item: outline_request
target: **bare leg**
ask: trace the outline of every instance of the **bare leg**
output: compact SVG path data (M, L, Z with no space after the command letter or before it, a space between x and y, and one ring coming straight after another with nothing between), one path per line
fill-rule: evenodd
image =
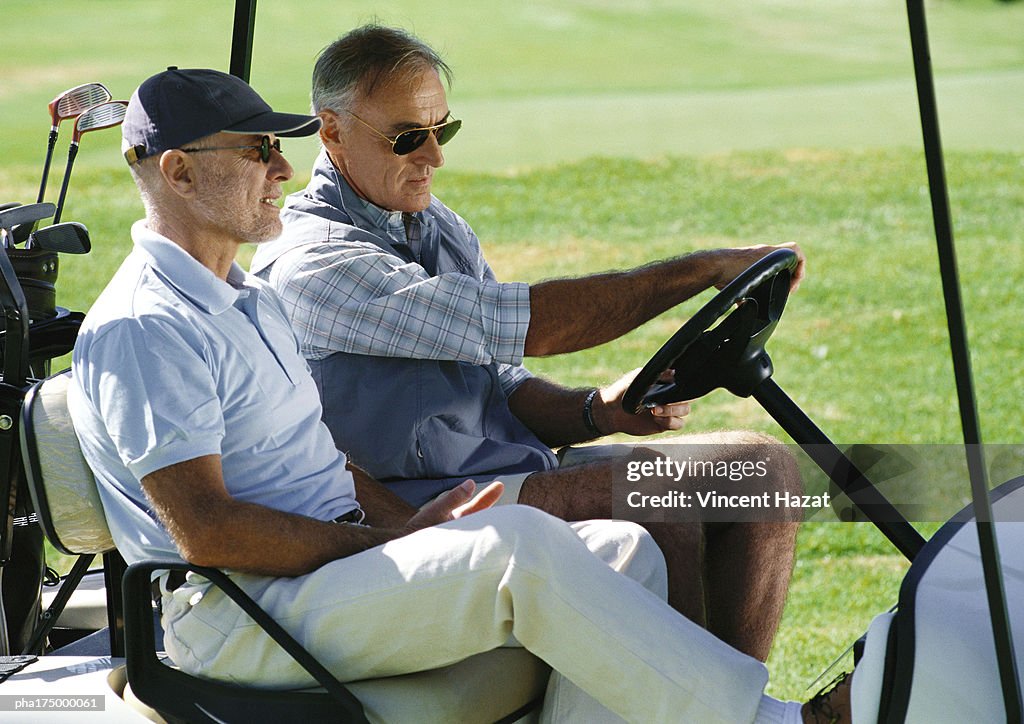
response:
M668 602L678 611L739 650L761 660L766 660L780 621L793 563L797 523L644 523L664 554L669 575ZM622 459L612 459L537 473L526 479L518 501L570 521L612 517L612 479L623 474ZM773 456L778 472L772 482L775 489L800 490L800 479L795 463L785 450L769 437L751 433L723 433L680 438L676 441L712 446L717 460L728 460L739 455ZM638 447L633 456L653 454Z
M788 523L733 523L708 533L709 540L705 562L706 585L708 593L708 630L745 653L766 662L781 619L793 565L796 526Z
M704 585L706 590L708 619L705 625L715 635L744 652L763 661L767 659L782 615L793 567L798 522L754 522L705 523ZM757 433L729 432L693 439L706 445L702 438L714 437L715 451L707 450L717 460L772 460L772 476L766 488L773 494L776 490L799 494L802 488L798 467L789 452L774 439Z
M651 536L661 549L665 558L668 575L668 604L694 622L713 631L709 626L712 619L710 607L713 603L709 596L705 569L707 552L704 526L698 523L647 523L642 525L650 532ZM749 653L735 643L720 636L724 640L745 653Z

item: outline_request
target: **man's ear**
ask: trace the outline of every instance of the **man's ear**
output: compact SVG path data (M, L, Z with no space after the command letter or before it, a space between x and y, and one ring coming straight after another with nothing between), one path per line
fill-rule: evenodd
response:
M321 126L319 132L320 140L324 146L332 155L343 147L343 137L344 135L340 116L335 112L328 109L319 111L318 116L321 120Z
M175 149L163 152L159 159L159 168L164 179L169 188L182 197L189 197L193 195L195 190L195 168L191 158L183 151Z

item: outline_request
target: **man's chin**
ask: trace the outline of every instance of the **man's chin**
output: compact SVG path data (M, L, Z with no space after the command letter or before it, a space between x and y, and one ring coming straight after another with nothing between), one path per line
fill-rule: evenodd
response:
M425 194L414 197L403 204L401 208L397 210L407 213L416 213L426 210L429 206L432 198L430 193L428 192Z
M269 226L251 235L246 241L252 244L261 244L276 240L280 237L283 231L283 225L279 222L275 225Z

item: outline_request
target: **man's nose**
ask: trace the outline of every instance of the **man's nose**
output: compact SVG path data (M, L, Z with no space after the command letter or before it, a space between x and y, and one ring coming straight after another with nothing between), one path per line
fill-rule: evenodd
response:
M271 155L267 165L267 178L273 181L287 181L294 175L294 169L285 157L282 152L272 148Z
M436 168L443 166L445 162L443 152L434 132L430 132L424 143L413 153L417 154L417 160Z

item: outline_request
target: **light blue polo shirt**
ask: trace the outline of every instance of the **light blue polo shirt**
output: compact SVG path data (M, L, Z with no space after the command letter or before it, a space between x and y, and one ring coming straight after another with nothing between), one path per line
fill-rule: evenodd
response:
M226 283L170 240L151 231L140 221L131 228L135 247L91 309L81 329L73 356L73 383L69 391L69 405L83 452L97 478L106 517L121 554L130 562L147 557L180 557L169 535L159 523L142 490L140 479L169 465L212 454L221 456L227 492L237 499L322 520L333 519L357 507L352 476L322 421L320 397L279 300L270 287L233 264Z

